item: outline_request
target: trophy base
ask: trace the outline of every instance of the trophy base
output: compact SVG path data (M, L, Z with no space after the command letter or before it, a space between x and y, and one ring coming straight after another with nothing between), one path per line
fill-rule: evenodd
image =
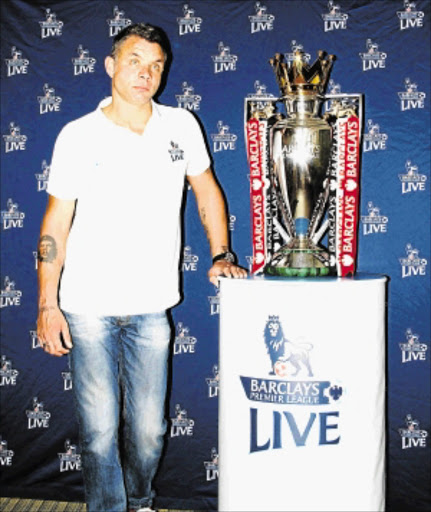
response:
M293 243L283 247L274 254L270 262L266 266L264 270L266 274L279 276L292 277L307 277L326 276L330 274L329 261L329 256L327 252L313 244L310 240L294 240Z

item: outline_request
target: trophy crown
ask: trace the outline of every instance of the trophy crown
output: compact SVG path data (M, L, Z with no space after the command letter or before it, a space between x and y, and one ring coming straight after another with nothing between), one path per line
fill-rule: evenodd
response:
M278 53L269 61L274 71L280 90L284 96L294 93L298 94L324 94L325 92L331 70L336 57L321 50L319 51L317 60L311 65L307 63L304 57L304 52L302 48L297 48L294 53L294 59L290 62L286 62L283 54Z

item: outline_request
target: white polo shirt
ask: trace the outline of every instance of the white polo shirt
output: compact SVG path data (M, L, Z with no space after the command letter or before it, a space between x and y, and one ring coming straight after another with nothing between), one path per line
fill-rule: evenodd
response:
M179 300L179 256L181 244L180 218L185 176L202 174L211 164L199 125L191 113L183 109L163 106L153 102L153 112L143 134L139 135L110 121L100 109L112 102L110 97L101 102L97 110L66 125L58 136L54 149L47 192L60 199L77 200L75 216L67 244L66 258L60 286L60 305L66 311L73 313L93 313L99 315L131 315L160 311L174 306Z

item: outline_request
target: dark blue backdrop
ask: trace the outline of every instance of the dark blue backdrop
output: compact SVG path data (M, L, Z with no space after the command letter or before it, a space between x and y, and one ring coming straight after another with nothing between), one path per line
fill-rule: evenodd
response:
M430 444L429 383L430 307L430 193L430 2L343 0L336 2L309 0L224 1L80 0L66 1L8 0L1 2L2 27L1 46L2 169L1 214L2 265L1 270L1 442L2 490L5 495L73 500L83 498L76 424L74 419L67 360L46 357L34 337L37 301L36 248L40 223L46 203L45 187L54 141L62 125L94 109L103 96L109 95L110 83L104 69L104 58L110 49L112 35L126 23L144 21L163 26L171 39L174 57L167 84L159 101L194 111L204 127L218 177L228 199L233 246L244 266L249 266L251 254L248 168L244 140L244 98L264 85L271 94L279 95L268 60L276 52L290 53L294 45L302 44L313 60L320 48L337 55L330 89L365 94L365 111L359 251L359 271L383 273L390 277L388 320L388 414L389 506L412 510L429 510ZM157 481L161 505L178 508L215 509L217 493L217 423L218 299L216 290L205 278L210 262L208 248L191 193L185 210L184 301L174 311L175 335L169 417L174 418L180 408L186 420L181 427L171 422L165 455ZM118 197L118 214L128 221L122 198ZM220 125L230 136L219 142ZM157 247L153 247L155 266L157 272ZM163 201L163 190L153 192Z

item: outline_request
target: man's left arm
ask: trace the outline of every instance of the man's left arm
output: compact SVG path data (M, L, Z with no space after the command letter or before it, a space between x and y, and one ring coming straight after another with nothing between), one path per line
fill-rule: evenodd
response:
M229 245L229 238L227 224L227 218L225 202L220 188L215 179L212 170L208 169L203 173L196 176L188 176L188 180L195 194L200 217L208 238L210 246L211 256L217 259L213 264L208 273L209 280L215 285L218 286L218 277L222 276L238 278L243 278L247 276L247 272L233 262L223 258L222 255L230 252Z

